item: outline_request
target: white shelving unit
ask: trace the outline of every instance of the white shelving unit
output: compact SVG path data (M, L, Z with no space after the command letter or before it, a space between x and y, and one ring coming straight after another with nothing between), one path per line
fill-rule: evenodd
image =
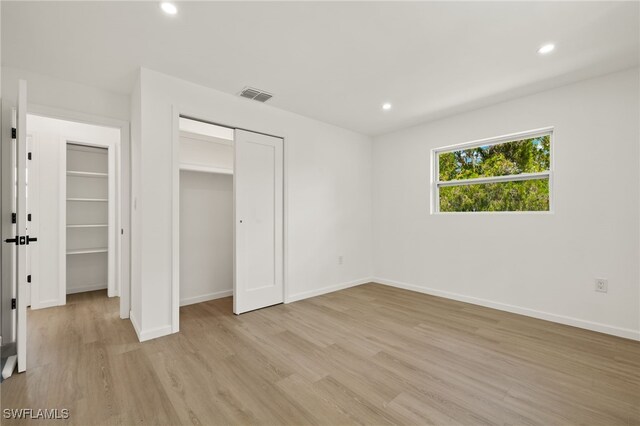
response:
M67 143L66 200L67 221L66 226L66 294L107 288L108 276L108 235L109 231L108 218L109 192L108 149L93 147L72 143Z

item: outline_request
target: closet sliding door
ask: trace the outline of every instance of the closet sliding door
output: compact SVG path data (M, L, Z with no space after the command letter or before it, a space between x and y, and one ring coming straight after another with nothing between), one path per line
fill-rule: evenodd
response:
M234 313L238 314L284 302L283 284L283 139L237 129L235 133L234 180L234 235L235 241L234 264Z

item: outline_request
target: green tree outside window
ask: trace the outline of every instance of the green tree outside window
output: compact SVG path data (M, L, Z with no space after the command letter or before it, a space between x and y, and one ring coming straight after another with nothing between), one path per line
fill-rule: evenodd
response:
M442 153L438 154L439 181L444 182L480 178L546 172L550 171L550 134L537 137ZM549 211L549 184L547 176L537 179L448 186L439 187L439 211L444 212L536 211Z

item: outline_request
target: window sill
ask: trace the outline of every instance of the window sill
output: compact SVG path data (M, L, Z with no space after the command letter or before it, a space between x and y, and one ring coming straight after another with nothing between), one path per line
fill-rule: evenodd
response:
M486 211L478 212L431 212L431 215L436 216L458 215L462 216L471 215L554 215L556 212L549 210L551 211L492 211L484 212Z

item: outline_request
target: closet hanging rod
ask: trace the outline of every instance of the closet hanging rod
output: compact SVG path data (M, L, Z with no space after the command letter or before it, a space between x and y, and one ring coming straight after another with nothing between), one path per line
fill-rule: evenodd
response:
M108 173L96 172L78 171L70 170L68 171L67 172L67 176L87 177L104 178L108 177Z
M67 255L91 254L94 253L105 253L109 250L106 248L92 248L88 249L75 249L69 250L67 251Z

